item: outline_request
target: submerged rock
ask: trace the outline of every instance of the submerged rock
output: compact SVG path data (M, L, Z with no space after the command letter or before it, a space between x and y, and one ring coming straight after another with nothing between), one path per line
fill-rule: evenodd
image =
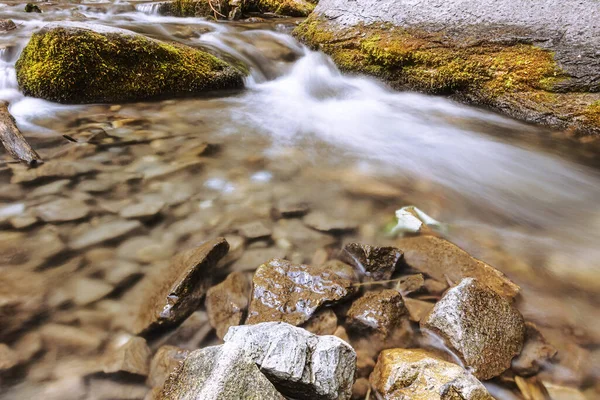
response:
M108 221L97 226L90 226L88 229L73 237L69 245L72 250L79 250L111 240L117 239L128 234L141 227L140 221L128 221L116 220L114 221Z
M221 283L208 290L205 303L210 323L216 330L217 336L222 339L226 333L230 326L235 326L241 324L247 310L249 301L251 286L251 282L248 276L240 272L233 272Z
M322 306L343 300L356 293L351 281L338 275L326 268L292 264L289 260L274 259L260 266L256 271L253 278L253 292L246 323L251 324L272 321L282 321L295 325L299 325L305 322Z
M286 400L259 369L253 359L247 355L244 349L234 344L208 347L192 352L175 372L169 376L157 400L186 400L191 399L214 400L245 399L250 400Z
M229 246L224 238L217 238L206 242L198 247L176 255L166 268L160 268L156 270L144 280L144 285L138 285L140 292L135 291L134 296L140 296L136 320L132 327L134 332L149 334L161 328L178 324L195 311L207 289L207 281L210 277L218 261L227 253Z
M1 19L0 22L0 32L5 32L13 30L17 28L16 24L11 20L9 19Z
M301 328L295 327L285 323L270 322L253 325L231 327L224 339L227 345L234 344L244 349L249 356L282 394L300 400L341 400L350 398L356 365L356 354L350 345L335 336L320 336L314 335Z
M389 289L373 292L368 292L358 299L353 302L348 312L348 316L349 324L356 329L363 330L373 331L378 333L385 337L393 333L395 329L400 328L403 321L408 318L408 311L405 306L402 296L399 292L393 289Z
M501 272L489 265L473 257L457 246L443 239L432 236L421 236L410 238L405 238L398 241L398 245L404 252L404 259L410 267L428 275L440 282L450 281L456 284L462 279L470 277L475 278L501 295L507 298L514 298L518 293L519 287L511 281Z
M107 358L104 365L104 373L126 372L144 376L148 375L151 352L146 342L146 340L140 337L133 337L124 344L115 349L107 355Z
M458 2L435 2L415 0L408 4L391 0L321 0L314 13L296 29L295 34L304 42L329 54L342 70L369 74L385 80L397 89L452 95L463 101L491 107L517 118L536 123L544 123L561 128L571 128L584 133L600 133L600 64L597 50L600 27L596 22L600 6L596 0L583 0L573 4L548 0L541 1L537 12L531 14L527 0L465 0ZM565 16L559 22L556 15Z
M533 323L525 323L526 330L524 346L520 354L512 360L511 369L517 374L523 376L529 376L534 375L539 372L543 364L552 359L557 353L557 349L549 343Z
M370 381L375 391L386 400L399 400L403 399L420 400L448 400L452 399L475 400L493 400L483 384L461 367L455 364L447 362L424 350L418 349L411 350L407 349L389 349L381 352L374 370L370 377Z
M124 102L161 97L191 95L213 90L238 88L243 86L243 76L239 71L217 58L203 51L178 44L160 42L129 31L113 28L91 26L80 23L64 23L60 26L49 25L33 35L16 64L17 81L24 94L62 103Z
M390 279L402 257L403 253L400 249L393 247L379 247L356 243L350 243L345 245L341 255L342 260L355 267L359 273L364 275L374 280L386 280Z
M473 373L477 378L485 380L499 375L510 367L511 360L520 353L524 343L525 327L523 317L507 300L474 278L468 278L463 280L456 286L448 290L426 318L421 321L421 327L430 330L439 335Z

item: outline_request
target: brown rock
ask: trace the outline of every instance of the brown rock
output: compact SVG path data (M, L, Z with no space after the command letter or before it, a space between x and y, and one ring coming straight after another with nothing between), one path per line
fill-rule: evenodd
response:
M370 388L370 384L368 378L359 378L354 382L352 389L352 395L351 400L361 400L365 399L368 393Z
M120 216L124 218L131 219L140 219L142 220L154 218L156 216L162 211L166 204L162 201L154 199L142 199L142 201L127 206L120 211Z
M126 372L144 376L148 375L151 352L146 342L146 340L140 337L133 337L126 342L126 343L115 349L110 353L108 355L104 365L104 373Z
M17 355L10 347L3 343L0 343L0 373L13 367L17 365L19 360Z
M506 298L514 298L519 291L519 287L507 278L504 274L485 263L471 256L457 246L443 239L432 236L418 236L400 239L397 246L404 251L405 262L411 267L434 278L441 282L450 281L455 284L465 278L471 277L475 278Z
M285 258L288 252L286 250L275 247L265 249L261 248L249 249L245 250L241 256L231 265L231 270L243 272L244 271L255 271L266 259Z
M458 365L439 359L433 354L421 349L410 350L406 349L389 349L381 352L374 370L370 377L370 382L374 390L385 400L401 400L405 399L418 400L448 400L453 399L476 400L493 400L483 385L474 377Z
M314 267L306 265L295 265L286 260L274 259L260 266L254 274L252 299L246 324L252 324L271 321L282 321L298 326L305 322L321 307L347 298L356 292L352 282L320 267Z
M73 237L69 245L73 250L79 250L108 241L116 239L126 235L141 227L140 221L125 221L117 220L99 224L98 226L94 226Z
M333 335L343 340L348 343L350 343L350 340L345 328L341 325L337 327L333 333Z
M519 356L515 357L512 361L511 368L517 374L523 376L529 376L537 374L540 370L543 364L552 359L557 353L556 348L546 341L545 337L541 333L534 324L527 322L525 325L526 329L524 346Z
M173 346L168 345L160 347L152 359L150 366L150 372L148 376L147 384L152 387L162 387L167 378L187 356L190 351Z
M205 303L210 323L216 330L217 336L221 339L223 338L230 326L239 325L243 322L243 319L248 307L251 288L251 282L249 278L246 274L239 272L233 272L221 283L208 290Z
M356 243L350 243L345 245L341 255L342 260L355 267L360 274L377 281L390 279L403 255L402 251L393 247L378 247Z
M11 20L9 19L1 19L0 22L0 32L5 32L13 30L17 28L16 24Z
M90 304L103 298L113 291L114 287L101 280L82 277L75 277L70 281L65 290L69 298L71 298L74 303L79 306L84 306Z
M396 289L404 296L419 291L423 288L425 283L424 278L422 274L416 274L412 275L401 277L396 285Z
M176 346L188 350L193 350L198 349L213 329L209 322L207 313L203 311L195 311L178 327L169 335L165 339L164 343L170 345Z
M46 287L42 275L10 267L0 268L0 340L23 327L26 323L45 309Z
M336 218L327 213L319 211L314 211L303 218L304 223L308 226L319 231L334 234L341 234L355 231L359 227L355 222L348 221L343 218Z
M74 353L81 354L89 354L95 352L101 345L106 335L104 332L98 331L86 330L66 325L52 323L43 326L40 330L41 337L45 347L50 350L55 350L61 353L66 354Z
M11 166L13 173L11 180L11 183L33 182L39 179L54 178L73 178L80 175L92 172L96 169L97 165L93 163L81 161L53 160L47 160L43 164L36 168L28 168L22 165L17 165Z
M24 363L27 362L40 352L42 349L42 341L41 336L38 332L34 331L28 333L23 336L15 343L14 348L16 354L20 363Z
M39 218L48 223L65 222L78 220L87 217L90 213L90 208L82 201L64 198L61 198L41 205L37 207L37 214Z
M465 278L458 285L448 290L441 300L437 303L431 312L421 323L421 327L432 331L440 336L449 348L453 350L472 371L477 378L487 380L500 374L510 367L511 360L520 353L524 341L525 327L523 318L510 302L474 278Z
M408 311L411 320L415 322L419 322L425 317L426 317L433 308L435 304L428 302L416 299L408 298L404 298L404 304Z
M336 314L329 308L320 311L313 315L303 327L306 330L317 335L332 335L336 331L337 327L338 320Z
M168 267L157 269L145 278L142 285L135 286L141 293L133 290L135 296L140 296L137 319L133 325L134 333L142 332L146 334L161 328L176 325L193 313L197 308L207 289L207 284L218 261L227 253L229 246L224 238L217 238L206 242L198 247L176 255Z
M429 294L434 295L441 295L449 287L447 283L438 281L434 279L425 279L424 286L425 289Z
M263 239L271 236L272 232L271 228L267 226L264 222L260 221L255 221L243 225L238 228L239 234L249 240Z
M403 319L407 319L408 311L406 308L401 294L397 291L393 289L389 289L379 291L369 292L353 302L348 312L348 321L351 326L358 330L365 330L377 332L386 337L401 325Z
M284 218L290 218L301 217L307 214L309 210L308 204L303 202L299 202L293 199L284 199L279 201L272 211L272 215L275 219Z

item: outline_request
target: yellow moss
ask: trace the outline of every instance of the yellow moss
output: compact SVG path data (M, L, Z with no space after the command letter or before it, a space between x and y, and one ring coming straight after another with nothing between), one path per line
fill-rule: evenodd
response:
M600 101L596 101L586 108L584 112L584 115L589 123L596 126L596 127L600 127Z
M203 17L219 19L226 19L229 12L229 5L228 0L173 0L175 1L166 2L160 5L159 13L163 15L171 15L181 17Z
M206 52L177 44L168 44L148 39L141 35L113 33L103 34L80 28L56 28L43 30L33 35L16 64L17 79L24 94L59 102L79 103L102 102L116 102L190 94L223 88L241 87L243 83L242 73Z
M296 17L307 17L314 9L316 4L303 0L255 0L254 2L256 7L263 12L272 12L281 15Z

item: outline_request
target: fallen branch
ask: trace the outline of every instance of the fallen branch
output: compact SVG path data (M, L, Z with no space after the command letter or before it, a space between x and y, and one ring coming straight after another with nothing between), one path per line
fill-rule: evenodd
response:
M4 102L0 102L0 140L7 151L12 157L33 167L44 161L41 158L29 144L23 136L16 125L14 120L8 110L8 103Z

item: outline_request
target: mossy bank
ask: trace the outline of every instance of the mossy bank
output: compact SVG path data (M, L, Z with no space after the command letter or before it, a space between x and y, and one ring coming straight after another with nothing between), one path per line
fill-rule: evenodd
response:
M598 115L600 93L567 89L571 76L560 67L551 51L518 41L503 41L483 40L475 35L469 37L464 35L459 39L446 31L414 26L404 28L385 23L341 25L312 13L294 32L295 36L305 43L330 55L342 71L368 74L382 79L397 89L407 89L433 94L449 95L458 100L499 110L511 116L531 122L540 123L559 128L567 128L582 134L600 134L600 119Z
M236 20L253 13L273 13L278 15L296 17L306 17L314 10L317 0L312 1L302 0L176 0L165 2L160 5L158 12L163 15L170 15L182 17L205 17L215 19L223 19Z
M62 27L49 26L34 34L25 48L16 64L17 81L24 94L62 103L108 103L193 95L210 91L243 87L243 73L207 52L177 44L164 43L127 31L112 28L100 31L92 30L84 26L74 25Z

